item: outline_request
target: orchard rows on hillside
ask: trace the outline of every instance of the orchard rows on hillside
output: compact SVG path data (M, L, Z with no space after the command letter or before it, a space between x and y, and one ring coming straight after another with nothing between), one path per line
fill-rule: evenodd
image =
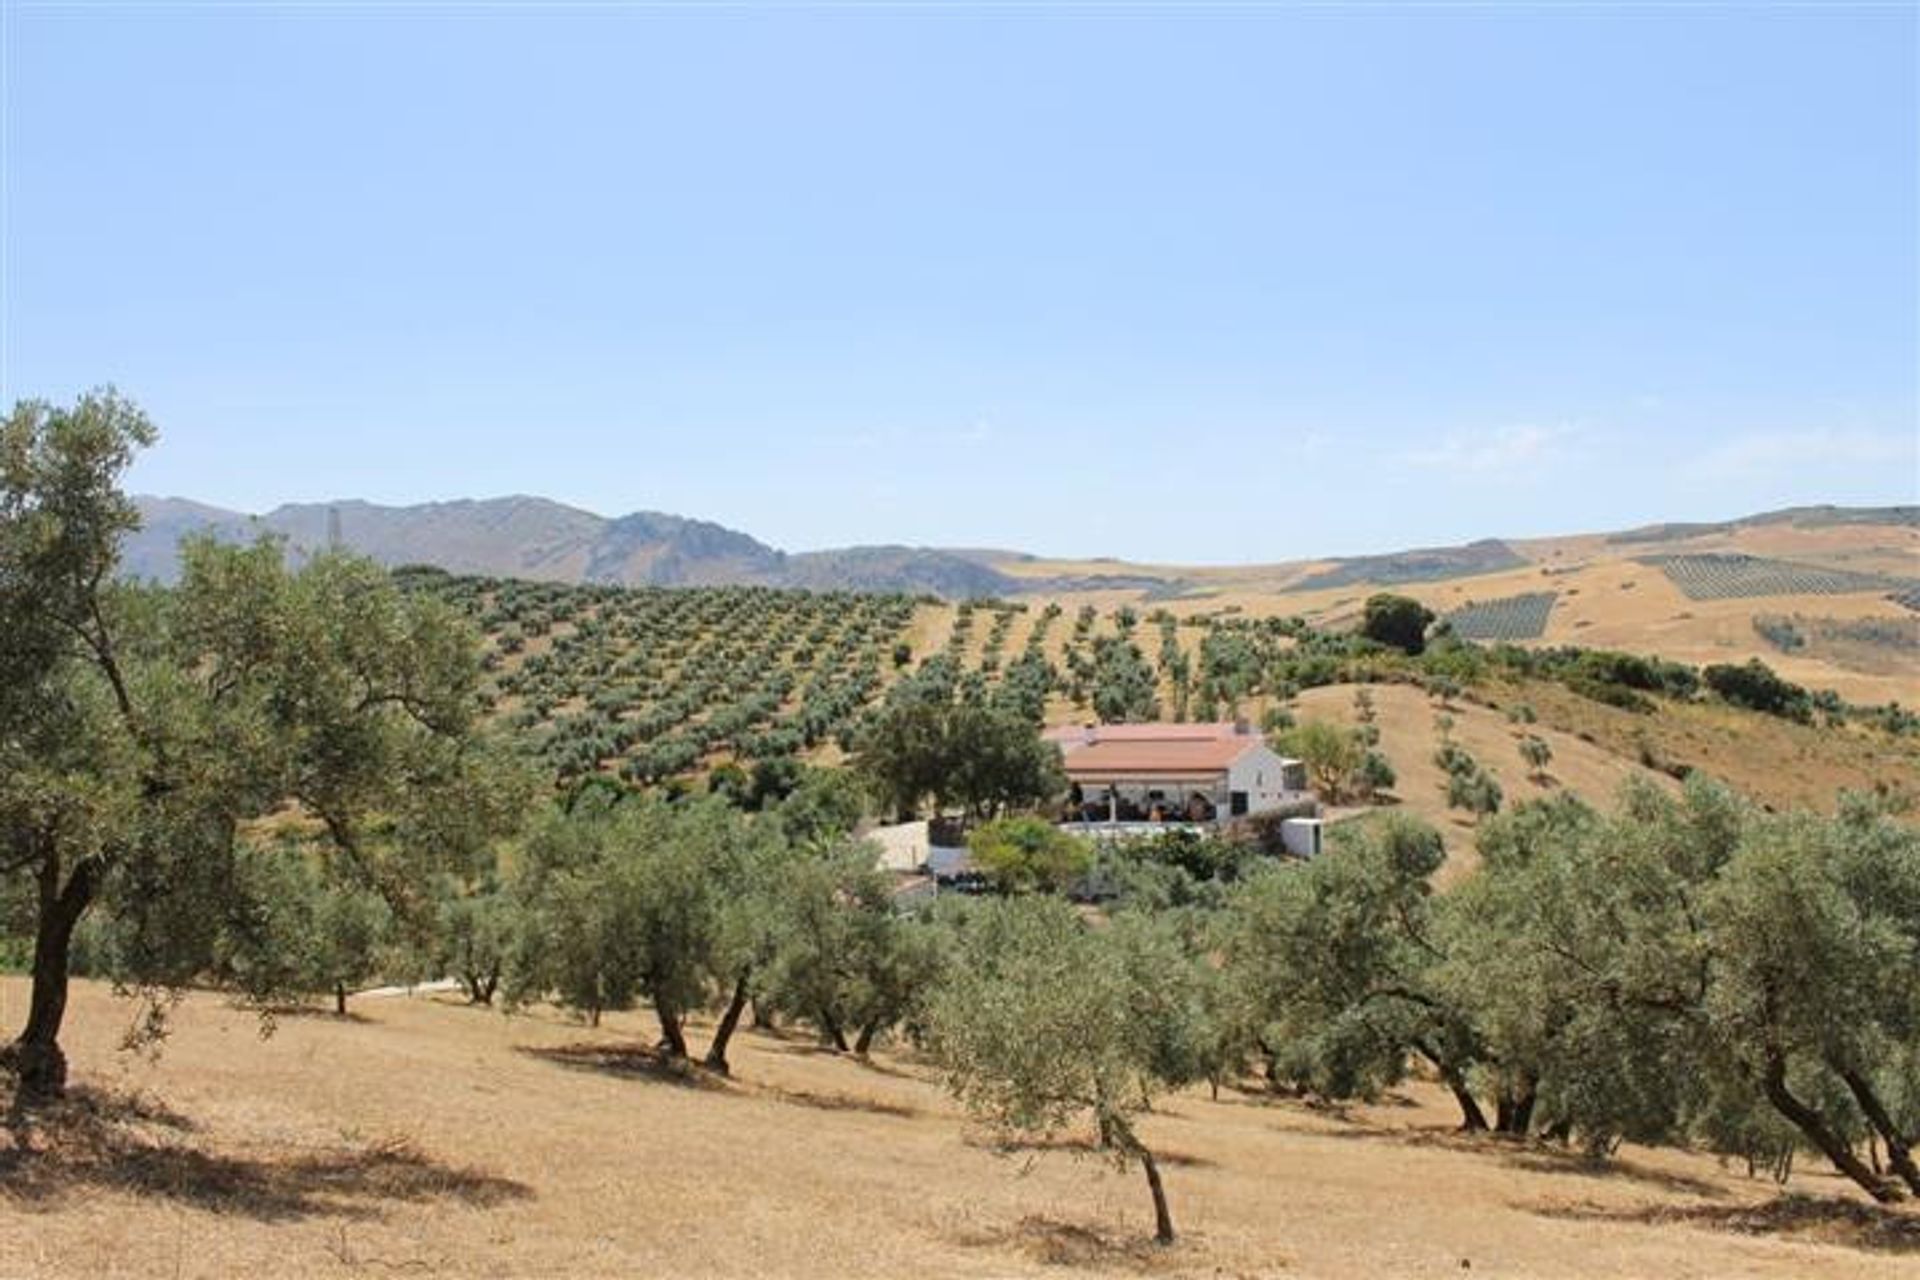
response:
M664 782L729 760L750 763L812 757L830 747L849 752L888 698L942 699L1005 707L1038 723L1050 709L1111 722L1166 717L1205 720L1233 714L1255 696L1292 690L1278 660L1298 650L1305 628L1294 620L1136 613L988 600L947 605L897 594L809 593L754 587L629 589L455 576L410 568L399 573L403 586L454 605L484 633L488 701L514 738L565 779L606 770L643 785ZM917 623L951 611L951 623L923 653L913 644Z

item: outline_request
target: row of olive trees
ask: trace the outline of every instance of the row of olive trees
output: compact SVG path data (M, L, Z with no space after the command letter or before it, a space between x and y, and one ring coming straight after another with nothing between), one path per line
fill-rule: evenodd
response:
M507 894L515 924L505 961L505 993L514 1004L549 998L597 1022L602 1013L647 1004L658 1022L660 1052L671 1061L690 1059L689 1018L703 1010L718 1014L703 1063L726 1073L730 1040L750 1005L762 1019L779 1014L810 1024L833 1048L863 1052L905 1017L928 983L932 965L928 934L893 909L890 880L875 870L872 850L836 832L807 827L808 795L803 787L774 812L747 816L717 797L671 803L636 794L597 789L536 821Z
M948 918L950 964L920 1023L957 1096L1003 1134L1046 1133L1090 1120L1105 1151L1145 1172L1161 1241L1174 1235L1160 1168L1133 1123L1157 1093L1204 1080L1216 1088L1258 1069L1270 1086L1327 1098L1373 1097L1420 1070L1456 1096L1465 1129L1579 1144L1599 1158L1625 1140L1696 1145L1780 1170L1800 1147L1818 1151L1876 1200L1920 1193L1912 1147L1920 1127L1920 833L1859 802L1834 817L1765 814L1706 784L1675 798L1636 788L1608 815L1565 795L1521 805L1481 828L1482 871L1444 895L1430 884L1444 856L1437 832L1399 817L1347 827L1326 856L1305 864L1215 855L1202 840L1103 852L1094 874L1121 892L1100 920L1042 892L989 900Z
M1487 820L1479 836L1482 869L1443 896L1428 885L1443 855L1435 832L1405 819L1356 830L1328 858L1254 878L1229 899L1219 938L1249 1042L1277 1080L1329 1096L1369 1095L1423 1062L1459 1098L1464 1127L1577 1141L1601 1155L1621 1141L1694 1142L1779 1167L1799 1145L1818 1151L1877 1200L1920 1191L1910 1150L1920 1127L1920 834L1863 803L1849 803L1837 817L1763 814L1717 788L1699 783L1675 799L1648 788L1631 789L1611 815L1562 794Z

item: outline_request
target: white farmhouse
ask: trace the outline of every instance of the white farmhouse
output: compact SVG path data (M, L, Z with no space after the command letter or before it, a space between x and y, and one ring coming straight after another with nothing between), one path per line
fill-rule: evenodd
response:
M1214 824L1312 800L1302 762L1281 757L1242 722L1188 724L1168 723L1076 726L1047 730L1045 737L1059 745L1072 789L1070 820L1076 825L1132 828L1155 824Z

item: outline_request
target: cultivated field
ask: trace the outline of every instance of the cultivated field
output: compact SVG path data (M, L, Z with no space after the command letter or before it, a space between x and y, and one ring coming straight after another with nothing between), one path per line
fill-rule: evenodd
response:
M114 1052L128 1009L96 985L79 983L71 1025L79 1096L28 1130L15 1127L0 1163L0 1272L7 1276L992 1276L1033 1275L1302 1276L1889 1277L1920 1274L1920 1214L1874 1209L1809 1159L1782 1190L1703 1156L1628 1148L1603 1167L1547 1146L1457 1137L1452 1109L1426 1086L1341 1114L1315 1111L1253 1091L1189 1091L1167 1100L1143 1126L1166 1156L1169 1194L1186 1236L1169 1251L1154 1248L1140 1179L1068 1149L997 1154L981 1145L917 1062L883 1052L870 1064L818 1053L808 1040L750 1032L735 1050L735 1080L681 1083L650 1071L644 1018L617 1014L595 1031L545 1010L514 1018L425 997L359 998L352 1018L285 1016L263 1041L254 1018L209 995L190 995L157 1063ZM0 1007L13 1019L23 985L0 980Z

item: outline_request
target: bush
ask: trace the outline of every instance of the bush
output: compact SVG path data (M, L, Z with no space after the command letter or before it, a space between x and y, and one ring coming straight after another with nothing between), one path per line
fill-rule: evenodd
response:
M1702 675L1707 687L1729 704L1804 723L1811 722L1813 702L1807 689L1781 678L1757 658L1740 665L1718 664L1706 667Z
M1001 893L1061 892L1086 872L1093 858L1089 845L1039 818L1024 816L997 820L974 829L967 842L973 863Z

